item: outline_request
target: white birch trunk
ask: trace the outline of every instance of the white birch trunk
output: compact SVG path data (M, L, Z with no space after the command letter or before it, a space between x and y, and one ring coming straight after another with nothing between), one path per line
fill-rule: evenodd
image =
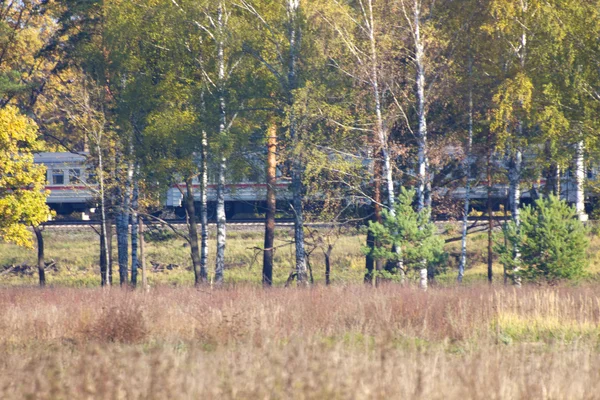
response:
M522 168L522 150L516 149L510 157L509 168L509 198L511 214L511 218L517 227L518 232L520 228L520 206L521 190L520 183ZM517 286L521 286L521 279L517 274L514 280L514 284ZM514 248L514 257L516 261L520 256L518 250ZM517 273L519 269L515 267L514 272Z
M473 131L473 109L472 88L469 91L469 118L468 135L466 152L463 167L466 178L465 198L461 246L461 255L459 265L458 282L462 283L467 260L467 239L468 217L470 204L471 180L471 175L470 160L472 151Z
M388 139L388 134L383 119L381 99L381 94L379 82L377 45L375 35L375 30L372 3L372 0L368 0L368 19L369 23L368 27L371 56L371 83L373 94L376 116L376 131L377 137L381 151L383 175L385 180L388 209L392 217L396 216L395 203L395 197L392 164L389 150ZM395 250L398 255L399 260L397 263L398 270L402 277L402 282L404 279L404 268L401 253L402 249L396 246Z
M388 145L388 135L384 125L382 113L381 96L379 84L378 67L378 59L376 43L374 22L372 4L372 0L368 0L369 14L369 36L371 55L371 85L372 85L376 116L376 130L383 160L383 174L386 181L387 197L388 206L391 214L395 216L395 199L393 175Z
M111 265L108 241L112 238L108 238L106 226L107 222L106 213L106 197L104 179L104 170L102 152L101 147L98 140L96 147L98 154L98 166L99 184L100 198L101 220L101 225L102 247L100 251L104 253L105 267L104 276L102 276L102 284L110 287L110 271Z
M206 131L202 131L202 138L201 160L200 187L200 212L201 234L200 270L201 279L202 283L206 283L208 279L208 221L207 198L208 175L207 150L208 144Z
M295 262L296 266L296 274L299 285L308 285L307 267L304 236L303 201L303 184L302 180L303 168L301 157L297 154L292 163L292 204L294 215ZM297 88L297 60L301 34L297 25L297 20L300 4L300 0L287 0L287 9L289 28L288 32L289 48L288 71L287 70L289 104L291 109L288 116L289 120L290 137L294 145L298 144L299 140L293 108L295 100L293 91Z
M585 180L585 163L584 165L585 157L585 144L583 140L580 140L577 144L576 150L575 161L576 194L575 199L575 206L578 218L582 221L587 221L587 216L585 213L585 194L584 190Z
M131 284L134 288L137 286L138 266L138 249L139 243L138 239L139 235L138 228L139 191L139 166L136 162L134 169L135 173L132 179L133 183L131 205L131 280Z
M424 44L421 37L420 26L421 1L414 1L414 30L415 54L417 97L418 137L418 168L417 207L419 211L431 206L431 184L429 180L428 141L427 134L426 97L426 81L424 63Z
M219 284L223 283L224 273L226 238L225 188L226 166L227 168L225 154L221 154L218 172L217 193L217 245L215 275L215 283ZM219 133L222 138L226 135L226 106L224 94L225 67L224 50L224 26L222 1L219 3L217 20L218 26L218 47L217 51L218 63L218 80L220 121L219 126Z
M428 289L428 272L426 268L422 268L421 270L420 268L420 288L425 291Z

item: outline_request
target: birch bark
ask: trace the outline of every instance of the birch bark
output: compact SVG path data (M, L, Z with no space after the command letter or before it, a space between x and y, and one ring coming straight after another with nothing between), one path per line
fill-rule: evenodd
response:
M215 274L215 284L222 284L224 277L225 252L226 242L226 224L225 201L225 180L227 164L223 149L221 149L221 153L218 171L217 192L217 244ZM224 27L223 4L219 2L217 17L218 34L217 39L218 84L219 100L219 133L222 140L226 134L226 106L224 89L225 71L224 44Z
M138 248L139 244L138 237L139 239L138 224L139 196L139 165L135 162L134 170L135 172L132 178L132 186L131 213L131 283L132 287L137 287L138 265Z
M587 216L585 213L585 193L584 189L585 181L585 144L583 140L579 140L576 146L575 164L576 186L575 207L578 218L582 221L587 220Z
M468 218L470 205L471 179L471 167L470 169L473 137L473 99L472 90L470 87L469 92L469 111L468 134L465 158L463 165L463 168L466 178L465 198L461 246L461 255L459 265L458 282L462 283L467 260L467 236Z

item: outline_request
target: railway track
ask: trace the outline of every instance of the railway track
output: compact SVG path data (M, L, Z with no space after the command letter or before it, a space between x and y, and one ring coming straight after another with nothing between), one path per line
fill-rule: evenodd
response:
M75 220L68 221L48 221L42 224L45 228L56 229L72 229L83 228L100 225L100 221L96 220L87 221ZM227 221L227 226L240 227L264 227L264 219L246 219L244 220L233 220ZM282 219L276 221L277 227L293 227L293 219ZM176 219L163 220L169 224L175 226L185 226L186 224L185 220ZM329 227L335 225L331 223L305 223L306 226L315 227ZM164 224L157 222L152 222L148 220L144 220L144 225L149 226L159 226ZM209 222L208 227L216 227L216 222Z
M72 228L96 226L100 224L100 220L81 221L83 220L60 220L56 221L48 221L42 224L46 228L60 228L65 229ZM227 220L227 226L251 226L253 227L264 226L264 219L241 219L237 220ZM289 218L275 220L278 227L289 227L293 226L293 219ZM164 222L176 226L182 226L186 225L185 220L181 219L165 219ZM328 227L340 224L317 222L315 223L305 223L306 226L315 227ZM462 220L438 219L434 221L436 224L451 223L462 223ZM489 217L475 217L469 218L469 223L480 222L487 222ZM148 226L158 226L162 225L160 222L148 220L143 223ZM506 217L495 216L493 219L494 222L503 222ZM216 226L216 222L208 222L210 227Z

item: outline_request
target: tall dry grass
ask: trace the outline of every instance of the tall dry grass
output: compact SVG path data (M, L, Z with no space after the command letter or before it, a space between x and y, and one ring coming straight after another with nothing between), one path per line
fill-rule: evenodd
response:
M124 398L402 398L597 398L600 387L600 298L597 287L524 288L520 290L485 287L433 289L427 292L391 285L376 289L358 285L304 290L288 289L265 290L244 286L215 290L158 287L147 293L115 289L7 289L0 292L0 398Z

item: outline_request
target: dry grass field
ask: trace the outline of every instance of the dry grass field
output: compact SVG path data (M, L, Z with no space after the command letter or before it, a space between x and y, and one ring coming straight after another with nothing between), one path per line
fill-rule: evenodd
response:
M292 248L283 246L276 251L275 289L263 290L260 286L260 259L252 248L261 244L261 232L229 232L225 288L193 288L187 247L178 239L150 242L147 247L147 263L176 264L174 269L149 273L150 291L98 287L97 235L90 231L45 231L47 259L54 259L59 269L47 273L49 288L36 289L37 276L0 272L0 399L256 399L393 399L594 399L600 397L600 290L598 282L600 240L593 236L589 255L591 263L588 279L571 286L514 288L501 285L501 266L495 265L496 282L491 286L485 284L485 235L471 235L469 245L470 266L465 286L457 287L454 259L450 256L448 269L427 292L393 283L374 288L362 285L364 258L360 250L365 238L359 232L340 237L333 251L333 286L323 287L323 255L316 249L311 257L316 284L312 289L281 288L292 267ZM35 252L0 243L0 265L35 264ZM290 240L287 231L277 233L280 246ZM446 246L451 255L458 252L459 242Z
M169 398L360 399L374 398L453 399L595 399L600 391L600 299L597 286L511 289L480 286L432 289L425 293L414 288L391 284L377 289L360 285L265 290L247 285L216 290L162 287L145 292L116 289L55 289L11 288L0 291L0 399L165 399Z

